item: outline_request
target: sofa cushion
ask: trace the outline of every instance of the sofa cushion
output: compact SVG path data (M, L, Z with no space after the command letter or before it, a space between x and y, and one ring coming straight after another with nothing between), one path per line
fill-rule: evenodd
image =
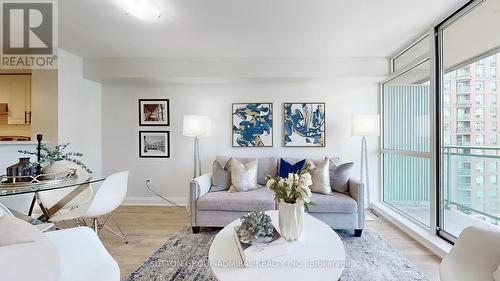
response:
M60 280L60 256L55 246L39 229L25 221L9 215L5 215L0 218L0 280L32 280L47 281Z
M338 162L330 158L330 184L332 189L337 192L346 193L349 191L349 187L348 182L350 178L352 168L354 164L353 162L343 163Z
M210 190L210 192L227 190L230 187L231 183L231 173L223 168L223 167L216 159L213 164L212 175L212 186Z
M330 161L327 157L324 160L315 165L315 166L310 172L312 180L312 184L310 188L312 192L323 194L329 194L333 191L330 185Z
M246 192L260 188L257 184L257 158L253 161L243 164L239 161L233 158L230 160L231 166L231 186L229 189L230 192Z
M225 191L213 192L209 192L198 199L196 205L198 210L213 211L242 211L246 212L255 211L266 211L275 209L274 195L268 188L261 188L256 190L245 192L233 192L233 193Z
M261 158L257 158L258 162L257 183L260 185L266 185L265 176L269 175L274 178L278 175L277 160L275 157L263 157ZM232 157L224 156L217 156L216 159L225 170L230 171L230 164L229 160ZM237 160L244 164L245 164L256 159L256 158L235 157L233 158Z
M353 162L345 163L338 157L331 157L329 165L330 171L330 185L333 191L345 193L348 193L348 182L353 164ZM310 161L316 166L320 164L324 159L307 159Z
M493 274L493 277L495 281L500 281L500 265L499 265L496 270Z
M280 159L279 172L279 177L283 178L287 178L290 173L296 174L300 172L302 170L306 163L306 159L304 159L294 164L292 164L283 159Z
M352 198L348 195L336 192L327 195L315 193L312 194L311 199L316 205L309 206L309 212L314 213L314 212L321 213L344 213L351 214L357 212L357 202Z
M5 215L0 218L0 247L8 246L10 245L26 243L30 243L45 239L41 231L34 226L20 219L9 215Z

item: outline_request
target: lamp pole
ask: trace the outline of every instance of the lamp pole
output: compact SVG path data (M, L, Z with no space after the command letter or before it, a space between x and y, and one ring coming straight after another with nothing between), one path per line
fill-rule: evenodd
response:
M361 142L361 161L360 178L361 182L366 182L366 193L367 197L368 208L370 208L371 200L370 196L369 177L369 166L368 162L367 143L366 136L363 136ZM366 177L366 181L365 180L365 175Z
M380 136L380 114L359 114L353 116L352 123L352 136L361 136L361 160L360 177L360 181L365 184L365 191L367 206L371 212L370 180L369 167L368 156L367 137L372 136Z
M194 139L194 164L193 179L199 176L201 176L201 162L200 155L199 138L196 136Z

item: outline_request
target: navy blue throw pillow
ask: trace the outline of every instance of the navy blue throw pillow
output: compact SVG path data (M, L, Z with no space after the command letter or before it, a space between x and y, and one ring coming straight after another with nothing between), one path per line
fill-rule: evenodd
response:
M299 173L306 163L306 159L302 160L298 162L293 165L288 162L282 158L280 160L279 177L285 178L288 177L289 173Z

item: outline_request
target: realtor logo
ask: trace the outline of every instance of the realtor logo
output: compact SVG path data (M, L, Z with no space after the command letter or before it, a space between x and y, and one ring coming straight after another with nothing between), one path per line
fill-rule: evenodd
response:
M2 68L47 68L51 69L56 68L55 43L55 32L57 27L55 17L55 1L38 1L34 2L16 1L1 1L1 8L2 22L1 32L2 48L0 64Z

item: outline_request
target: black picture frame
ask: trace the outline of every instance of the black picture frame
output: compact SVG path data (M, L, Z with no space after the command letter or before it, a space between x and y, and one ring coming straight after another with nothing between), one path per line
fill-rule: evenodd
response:
M170 103L169 99L139 99L138 102L138 106L139 112L138 110L139 118L139 126L170 126ZM144 120L144 113L145 111L143 106L148 104L153 105L157 104L158 105L163 105L164 107L164 112L162 113L163 117L164 120L158 121L150 120L152 121Z
M170 131L139 131L139 158L170 158ZM151 152L147 151L147 134L151 137L156 137L160 136L164 137L164 142L163 147L165 151L161 152L161 143L159 149L151 149Z

